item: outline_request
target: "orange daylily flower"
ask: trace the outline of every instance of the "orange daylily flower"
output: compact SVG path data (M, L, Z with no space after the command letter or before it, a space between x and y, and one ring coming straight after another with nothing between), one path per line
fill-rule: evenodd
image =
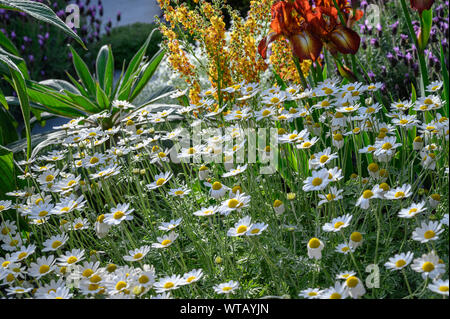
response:
M318 58L322 49L322 43L319 38L318 38L307 30L305 21L296 11L293 3L281 1L274 4L271 9L272 15L272 20L269 34L260 43L258 47L259 52L263 58L267 58L267 51L269 44L282 36L288 40L291 46L293 53L301 60L310 59L314 61Z
M431 8L435 1L433 0L410 0L411 6L414 9L418 11L420 15L421 15L424 10L428 10Z
M293 2L279 1L272 6L272 18L271 29L267 37L261 41L258 50L265 59L268 45L282 35L288 40L292 47L293 52L301 61L307 59L316 60L324 46L334 55L338 52L345 54L354 54L358 51L360 43L360 36L354 31L351 28L355 21L359 20L363 14L361 10L353 10L346 0L336 0L338 6L346 25L342 25L339 16L338 11L334 5L333 0L315 0L315 6L311 5L310 0L297 0Z

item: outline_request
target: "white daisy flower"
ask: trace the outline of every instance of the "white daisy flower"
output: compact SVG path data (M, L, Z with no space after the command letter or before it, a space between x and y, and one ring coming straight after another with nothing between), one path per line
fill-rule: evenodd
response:
M413 232L412 237L412 239L418 241L422 243L426 243L430 241L439 239L439 237L438 237L444 230L441 223L437 221L429 221L428 223L424 222L421 223L421 227L416 228Z
M349 214L346 214L346 215L332 219L331 223L327 223L321 228L326 232L335 232L339 231L344 228L348 227L350 222L351 221L353 216Z

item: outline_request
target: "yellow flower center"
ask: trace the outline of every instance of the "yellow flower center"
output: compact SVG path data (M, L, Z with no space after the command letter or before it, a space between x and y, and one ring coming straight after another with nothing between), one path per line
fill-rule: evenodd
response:
M434 264L430 262L425 262L422 267L423 271L426 272L430 272L434 270L435 268Z
M320 178L317 177L312 180L312 185L316 187L322 184L323 180Z
M149 282L150 279L145 275L141 275L143 276L140 276L138 280L140 282L138 283L145 284L148 282Z
M50 269L51 268L47 265L42 265L41 267L40 265L39 272L40 274L44 274L48 272Z
M166 179L164 178L160 178L156 181L156 185L159 186L163 185L165 183Z
M406 265L406 261L402 259L398 260L395 264L395 266L398 268L404 267L402 266Z
M344 226L344 222L340 221L338 222L337 222L334 224L334 228L336 229L340 228L343 224Z
M89 164L95 164L99 162L99 159L96 157L92 157L89 162L91 163Z
M74 256L72 256L68 258L67 261L68 264L72 264L78 261L78 258Z
M405 193L401 191L397 191L399 192L396 192L394 196L397 198L401 198L405 196Z
M48 211L43 211L39 212L38 216L39 214L39 217L46 217L44 216L48 215Z
M165 246L169 245L172 241L168 239L164 240L161 242L161 245Z
M271 111L269 110L264 110L262 113L263 116L267 116L271 114Z
M391 149L392 148L392 144L388 142L386 144L385 142L382 146L382 149L387 150Z
M374 196L373 192L370 190L365 190L363 193L363 197L364 199L368 199Z
M227 287L223 287L222 290L223 291L227 292L228 291L232 290L232 287L226 286Z
M18 256L18 258L19 260L24 258L28 255L27 254L26 252L21 252Z
M330 299L340 299L343 297L338 293L337 292L333 293L330 297Z
M231 208L237 208L240 203L239 201L233 198L234 199L231 199L228 203L228 207Z
M102 280L100 276L96 274L94 275L89 279L91 281L89 282L96 283L97 283L101 281Z
M444 292L448 292L449 290L449 286L440 286L439 289L439 291Z
M191 282L197 278L195 276L191 276L187 278L186 281L190 283Z
M275 97L272 97L270 101L272 101L270 102L274 104L279 102L280 101L279 98Z
M97 284L89 284L88 289L90 291L96 291L99 287L99 285Z
M319 247L320 247L320 240L317 238L313 238L309 241L308 245L310 248L315 249Z
M166 289L170 289L170 288L174 287L174 283L172 282L166 282L163 287Z
M349 288L353 288L356 287L359 282L359 281L356 277L352 276L353 277L349 277L346 281L346 283Z
M89 277L95 272L91 269L86 269L82 272L82 276L85 277Z
M242 225L238 227L236 231L238 234L241 234L246 232L248 228L246 227L248 226Z
M350 239L354 242L360 242L362 239L362 234L359 232L353 232L350 237Z
M143 257L143 254L141 253L137 253L132 257L135 259L139 259Z
M7 235L10 231L10 229L8 227L4 227L1 231L2 235ZM0 206L0 207L0 212L2 209L1 210L2 206Z
M327 162L329 158L327 155L322 155L320 158L320 163L321 163L323 164Z
M52 175L47 175L45 179L47 181L45 182L50 182L54 180L54 176Z
M434 231L433 230L429 230L424 233L424 238L426 239L430 239L435 237L436 235Z
M74 227L75 229L79 229L84 226L82 223L77 223Z
M368 170L375 173L376 172L380 169L379 168L378 164L374 163L372 163L368 165Z
M124 218L125 213L121 211L118 211L113 214L113 218L117 220L122 218L123 216Z
M125 288L126 286L127 288L127 283L123 281L119 281L116 285L115 287L117 291L118 289L119 291Z
M275 200L273 206L274 207L279 207L283 204L282 201L278 200Z

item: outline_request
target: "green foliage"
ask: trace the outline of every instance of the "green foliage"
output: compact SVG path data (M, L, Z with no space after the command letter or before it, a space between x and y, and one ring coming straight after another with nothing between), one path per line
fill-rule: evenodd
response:
M123 70L119 79L114 83L115 70L114 65L115 60L111 46L105 45L99 50L96 60L95 73L91 73L87 64L72 47L73 63L78 79L67 74L72 83L61 80L49 80L41 82L28 81L28 88L31 100L36 104L36 108L49 113L71 118L106 112L111 116L104 120L104 127L111 127L117 121L122 119L117 115L119 108L112 103L116 100L131 102L138 96L155 72L165 54L164 50L158 50L151 59L147 59L147 52L157 30L153 30L145 42L130 61L127 68Z
M135 52L139 50L146 41L148 36L153 30L157 29L157 24L135 23L135 24L117 27L112 29L110 35L104 35L99 42L94 44L89 55L86 55L86 59L94 62L95 57L92 52L96 52L106 45L110 45L114 53L115 59L114 69L121 70L124 62L129 63L133 57ZM160 33L157 31L154 35L151 42L149 43L147 53L149 56L153 56L159 49L159 44L162 38Z

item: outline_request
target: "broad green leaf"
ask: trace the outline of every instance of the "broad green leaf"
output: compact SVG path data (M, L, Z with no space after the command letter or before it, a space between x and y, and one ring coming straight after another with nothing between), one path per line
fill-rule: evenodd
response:
M71 94L73 93L67 92L66 93L71 100L80 108L82 108L85 112L90 113L96 113L101 111L101 109L98 105L94 104L91 100L81 95Z
M5 97L1 89L0 90L0 105L4 105L2 106L7 110L9 110L9 106L8 105Z
M10 39L7 38L3 33L4 32L0 32L0 48L2 48L11 55L16 57L17 61L15 61L16 64L21 71L23 75L26 79L29 79L29 74L25 61L22 61L24 60L20 58L20 55L17 49Z
M52 88L57 91L60 92L64 91L68 91L74 94L81 94L81 92L74 86L70 83L66 81L57 79L48 79L50 80L45 80L38 83L40 84Z
M86 64L74 49L70 46L70 49L72 53L73 59L73 63L77 74L83 84L86 88L87 92L93 97L94 97L96 93L96 89L94 80L92 77Z
M6 109L1 106L0 107L0 144L2 145L6 145L18 139L18 135L16 129L15 124L18 125L13 117Z
M103 90L105 88L104 83L107 62L109 53L108 54L109 49L108 45L105 45L100 48L96 60L96 76L100 86Z
M420 19L421 25L420 32L418 37L418 41L419 49L423 51L426 47L427 46L430 35L432 24L432 18L433 14L431 9L423 11Z
M163 58L165 54L165 50L161 49L161 50L157 52L150 62L147 63L142 72L139 76L133 89L131 94L130 101L133 101L145 87L155 72Z
M10 152L6 154L2 151L2 155L0 157L0 198L4 198L4 194L11 191L15 190L15 176L14 171L13 154Z
M449 78L449 72L447 66L445 62L445 58L444 51L442 45L440 45L440 53L441 73L443 81L444 90L444 95L446 102L446 106L442 109L444 109L444 115L449 118L449 107L450 103L449 98L450 100L449 91L450 87Z
M135 55L130 62L124 76L122 80L122 85L130 87L132 86L128 83L133 80L129 78L138 71L138 70L143 59L146 53L148 46L153 35L156 30L155 28L150 34L143 46L140 49ZM119 94L124 90L120 89Z
M30 108L29 99L27 91L27 88L24 77L20 71L12 68L10 68L11 75L14 89L16 92L20 103L22 114L24 119L25 129L27 140L27 159L29 159L32 151L31 146L31 137L30 116L31 110Z
M31 100L38 104L34 104L33 107L50 113L60 115L60 116L72 118L83 117L86 115L80 110L72 104L70 104L63 100L51 94L45 93L29 88L28 91Z
M114 65L114 58L113 53L111 47L109 47L108 54L106 69L104 80L105 85L104 89L103 89L106 95L111 99L113 98L113 92L114 74L115 70Z
M110 102L106 94L105 93L97 83L97 91L96 96L97 102L101 109L105 110L109 109L110 105Z
M0 0L0 8L10 10L18 11L26 13L33 17L37 19L53 25L59 28L65 33L76 40L83 48L87 49L80 37L59 18L52 9L51 9L46 5L42 3L34 1L20 0Z

